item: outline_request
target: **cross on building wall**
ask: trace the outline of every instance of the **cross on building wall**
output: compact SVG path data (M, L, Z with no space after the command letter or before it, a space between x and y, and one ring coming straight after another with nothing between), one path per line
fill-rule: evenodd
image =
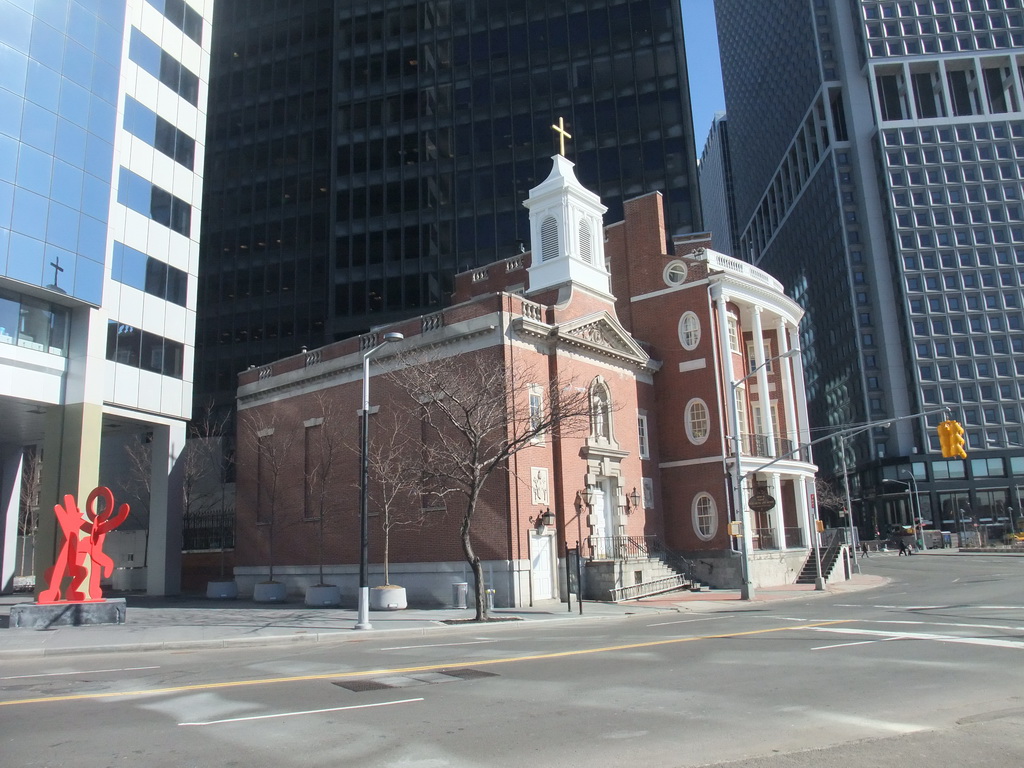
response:
M59 265L59 255L55 261L50 263L50 266L54 268L54 286L57 286L58 282L59 273L63 273L65 269Z

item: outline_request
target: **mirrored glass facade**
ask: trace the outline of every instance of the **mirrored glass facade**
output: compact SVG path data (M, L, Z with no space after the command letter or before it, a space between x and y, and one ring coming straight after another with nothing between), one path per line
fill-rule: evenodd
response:
M0 275L34 286L54 290L96 305L101 303L124 15L124 2L54 0L35 4L0 3Z
M593 0L569 3L450 0L365 0L340 4L323 0L283 3L217 0L212 72L208 172L204 210L197 388L233 403L237 371L367 330L374 325L429 312L446 301L455 272L510 256L530 246L525 197L546 176L559 143L551 127L562 116L572 137L566 151L584 185L598 193L609 209L606 222L621 220L623 200L655 190L664 191L670 230L678 234L701 229L680 11L676 0Z

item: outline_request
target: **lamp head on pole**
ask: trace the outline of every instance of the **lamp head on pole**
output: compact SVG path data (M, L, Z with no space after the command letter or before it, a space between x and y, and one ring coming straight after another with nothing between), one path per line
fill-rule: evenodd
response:
M383 342L395 342L400 341L405 339L404 334L400 332L386 332L383 337Z

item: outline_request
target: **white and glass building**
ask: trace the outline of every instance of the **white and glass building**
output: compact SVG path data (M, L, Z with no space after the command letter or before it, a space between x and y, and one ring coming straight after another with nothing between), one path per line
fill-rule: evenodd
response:
M1024 289L1024 4L1019 0L790 0L768 3L716 0L739 238L736 254L779 277L806 310L802 337L812 427L837 430L851 425L892 422L814 453L818 465L840 471L840 451L850 448L855 515L864 534L911 521L910 498L916 493L927 527L963 533L1000 532L1016 525L1021 501L1016 479L1024 470ZM935 429L944 408L965 426L969 458L965 461L942 459Z
M35 566L38 575L51 564L56 535L51 507L66 494L75 494L81 503L97 484L111 487L117 500L132 503L133 513L105 548L115 556L123 584L158 594L177 592L179 580L181 505L179 458L192 408L194 328L210 41L213 0L0 0L0 425L0 590L10 590L16 570L27 561L17 547L31 523L26 512L39 505ZM133 441L146 446L145 477L131 477L125 449Z

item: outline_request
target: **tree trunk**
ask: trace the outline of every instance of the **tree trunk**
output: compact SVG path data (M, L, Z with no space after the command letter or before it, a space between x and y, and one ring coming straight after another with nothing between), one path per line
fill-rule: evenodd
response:
M320 518L318 523L319 529L318 545L319 585L324 585L324 512L323 505L321 502L320 514Z
M472 493L470 498L460 532L461 536L462 546L467 562L471 567L474 576L475 588L475 595L476 621L484 621L488 619L488 614L485 599L485 585L481 561L473 549L470 536L470 523L475 507L477 493Z

